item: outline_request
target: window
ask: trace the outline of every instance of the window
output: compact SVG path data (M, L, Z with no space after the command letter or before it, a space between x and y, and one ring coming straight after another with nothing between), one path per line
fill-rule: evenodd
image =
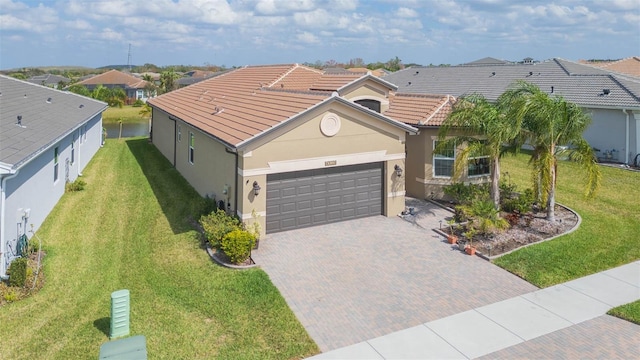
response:
M475 154L470 154L468 162L468 176L482 176L490 174L490 161L489 157L485 152ZM481 143L486 144L486 140L482 140Z
M178 125L177 130L177 141L180 142L181 142L181 127L182 126Z
M381 111L381 105L380 101L368 99L365 99L361 100L356 100L355 103L368 108L376 112L380 113Z
M136 93L136 98L138 99L142 99L144 96L144 90L137 90Z
M75 161L75 135L74 135L71 142L71 163L72 165Z
M433 166L433 173L434 177L450 177L453 175L453 171L455 156L455 145L451 144L445 148L437 152L435 151L440 141L434 141Z
M189 161L192 165L194 162L194 134L190 132L189 135Z
M58 175L59 161L58 162L59 154L59 149L57 146L54 150L54 181L55 183L58 179Z

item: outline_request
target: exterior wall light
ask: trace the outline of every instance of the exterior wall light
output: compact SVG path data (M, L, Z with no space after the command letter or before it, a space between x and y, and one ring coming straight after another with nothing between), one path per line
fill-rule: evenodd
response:
M260 192L261 188L256 180L255 182L254 180L253 185L253 191L255 196L258 196Z
M394 167L395 172L398 177L401 177L402 175L403 170L400 166L396 164Z

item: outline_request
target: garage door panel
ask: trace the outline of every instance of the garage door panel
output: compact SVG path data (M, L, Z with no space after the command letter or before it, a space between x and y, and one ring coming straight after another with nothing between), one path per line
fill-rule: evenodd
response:
M318 169L287 173L273 174L267 175L267 210L266 229L267 233L282 231L367 216L378 215L382 213L383 192L382 163L372 163L348 166Z

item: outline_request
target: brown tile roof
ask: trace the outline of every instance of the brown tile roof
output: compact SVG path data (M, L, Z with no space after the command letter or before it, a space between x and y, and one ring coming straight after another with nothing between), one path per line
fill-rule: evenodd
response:
M390 106L388 110L384 112L384 115L401 122L412 125L425 126L440 126L451 111L451 107L456 98L449 95L402 94L392 94L390 97Z
M384 76L385 74L384 70L380 69L371 70L367 68L361 67L356 67L354 68L348 68L347 70L351 72L362 74L366 74L370 72L371 74L375 76L380 77Z
M114 69L98 75L92 77L79 82L77 84L84 85L103 85L107 84L114 85L125 85L130 88L140 89L144 88L147 82L141 79L136 77L119 71Z
M330 91L336 91L342 87L362 77L363 75L356 73L332 73L330 74L325 74L316 81L310 88L311 90Z
M329 97L330 93L276 90L268 88L269 84L279 81L288 84L282 77L300 65L275 65L273 66L257 66L240 68L225 74L168 93L148 101L153 106L163 110L200 129L215 136L225 143L235 146L318 104Z
M640 57L635 56L615 61L589 62L591 61L580 61L581 63L620 73L637 77L640 77Z
M316 81L323 76L323 72L315 69L303 66L297 66L293 68L270 85L270 88L290 90L292 89L297 90L309 90Z

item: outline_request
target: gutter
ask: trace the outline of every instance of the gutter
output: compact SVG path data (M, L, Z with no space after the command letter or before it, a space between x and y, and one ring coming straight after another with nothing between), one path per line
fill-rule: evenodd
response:
M5 257L4 255L6 250L5 233L5 219L6 187L6 181L13 178L17 176L20 170L14 170L7 174L2 175L2 179L0 182L0 279L5 280L9 278L6 275L5 261Z

